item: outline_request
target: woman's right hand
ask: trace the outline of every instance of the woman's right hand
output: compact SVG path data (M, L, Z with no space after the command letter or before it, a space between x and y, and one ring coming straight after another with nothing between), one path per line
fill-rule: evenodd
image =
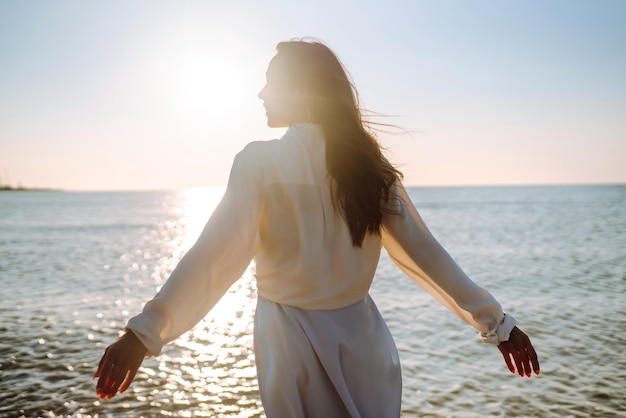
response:
M122 393L129 387L147 352L146 348L135 335L130 331L127 332L107 348L104 353L94 377L98 379L96 390L96 395L101 399L111 399L118 391Z
M540 369L538 357L529 337L516 326L511 331L508 341L503 341L498 344L498 348L502 354L505 362L510 372L514 374L517 367L517 372L521 377L525 376L530 377L533 370L538 377L540 373Z

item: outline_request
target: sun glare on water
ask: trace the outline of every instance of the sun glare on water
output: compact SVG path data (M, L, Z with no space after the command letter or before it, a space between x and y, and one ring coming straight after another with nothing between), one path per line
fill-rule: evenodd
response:
M179 247L179 252L185 252L189 250L197 240L210 216L219 203L225 191L225 187L199 187L185 189L180 191L180 205L177 211L180 215L179 221L183 227L184 233L182 239L176 243ZM240 309L246 302L249 297L248 292L240 292L236 291L241 287L237 283L222 299L212 310L209 316L219 318L230 315L234 309ZM243 281L248 282L252 278L253 266L243 274Z
M206 317L191 330L171 343L172 347L165 350L158 358L158 371L152 372L147 368L142 368L146 378L161 381L160 387L171 401L169 407L180 412L187 410L193 401L196 416L241 416L240 411L248 411L246 416L254 417L261 416L262 409L258 395L258 385L253 350L253 326L256 303L256 289L252 265L222 298ZM225 191L224 187L206 187L180 190L172 209L178 218L178 227L182 233L172 241L171 248L175 254L184 254L196 242L212 212L219 203Z
M176 211L180 216L179 221L182 225L185 231L181 244L184 251L188 251L198 238L210 216L218 205L225 191L225 187L199 187L182 189L179 193L179 205Z

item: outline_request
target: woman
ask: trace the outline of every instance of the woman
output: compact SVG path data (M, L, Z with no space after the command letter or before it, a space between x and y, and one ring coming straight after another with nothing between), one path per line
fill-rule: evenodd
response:
M325 46L317 42L292 41L280 43L266 73L267 83L258 96L264 103L269 127L290 127L280 140L251 143L235 157L226 192L195 245L185 255L161 290L144 308L142 313L129 321L126 333L106 350L96 373L98 397L109 399L128 388L145 355L158 355L163 345L190 329L201 320L255 258L258 296L254 336L256 361L262 402L268 417L329 417L391 417L400 415L401 375L397 351L391 335L368 293L383 245L399 267L459 317L477 329L482 340L498 346L510 371L530 377L532 371L539 375L539 362L529 339L489 293L472 282L429 232L400 183L401 174L389 163L361 117L356 92L337 57Z

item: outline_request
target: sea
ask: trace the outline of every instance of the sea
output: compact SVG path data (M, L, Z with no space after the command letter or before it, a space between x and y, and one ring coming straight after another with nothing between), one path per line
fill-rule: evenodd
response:
M159 357L146 358L129 391L106 402L96 398L93 376L104 349L122 333L125 324L160 287L187 249L193 244L224 191L220 187L170 191L114 192L0 191L0 417L264 417L257 383L252 338L256 293L253 264L210 313L190 331L165 347ZM626 185L455 187L409 188L410 197L433 233L474 281L491 292L533 341L541 363L541 376L527 379L509 373L497 348L478 341L475 331L451 314L404 274L383 253L371 292L398 345L403 375L402 417L626 417Z

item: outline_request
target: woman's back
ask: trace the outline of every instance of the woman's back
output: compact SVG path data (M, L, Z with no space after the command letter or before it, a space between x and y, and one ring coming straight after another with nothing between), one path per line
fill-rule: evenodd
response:
M349 230L343 218L333 206L325 160L325 148L322 130L317 124L299 124L290 128L281 140L251 143L239 156L249 161L258 170L257 187L260 191L259 232L259 243L255 254L259 294L268 300L305 309L335 309L347 306L360 300L366 295L374 275L380 252L380 236L368 235L360 248L353 245Z

